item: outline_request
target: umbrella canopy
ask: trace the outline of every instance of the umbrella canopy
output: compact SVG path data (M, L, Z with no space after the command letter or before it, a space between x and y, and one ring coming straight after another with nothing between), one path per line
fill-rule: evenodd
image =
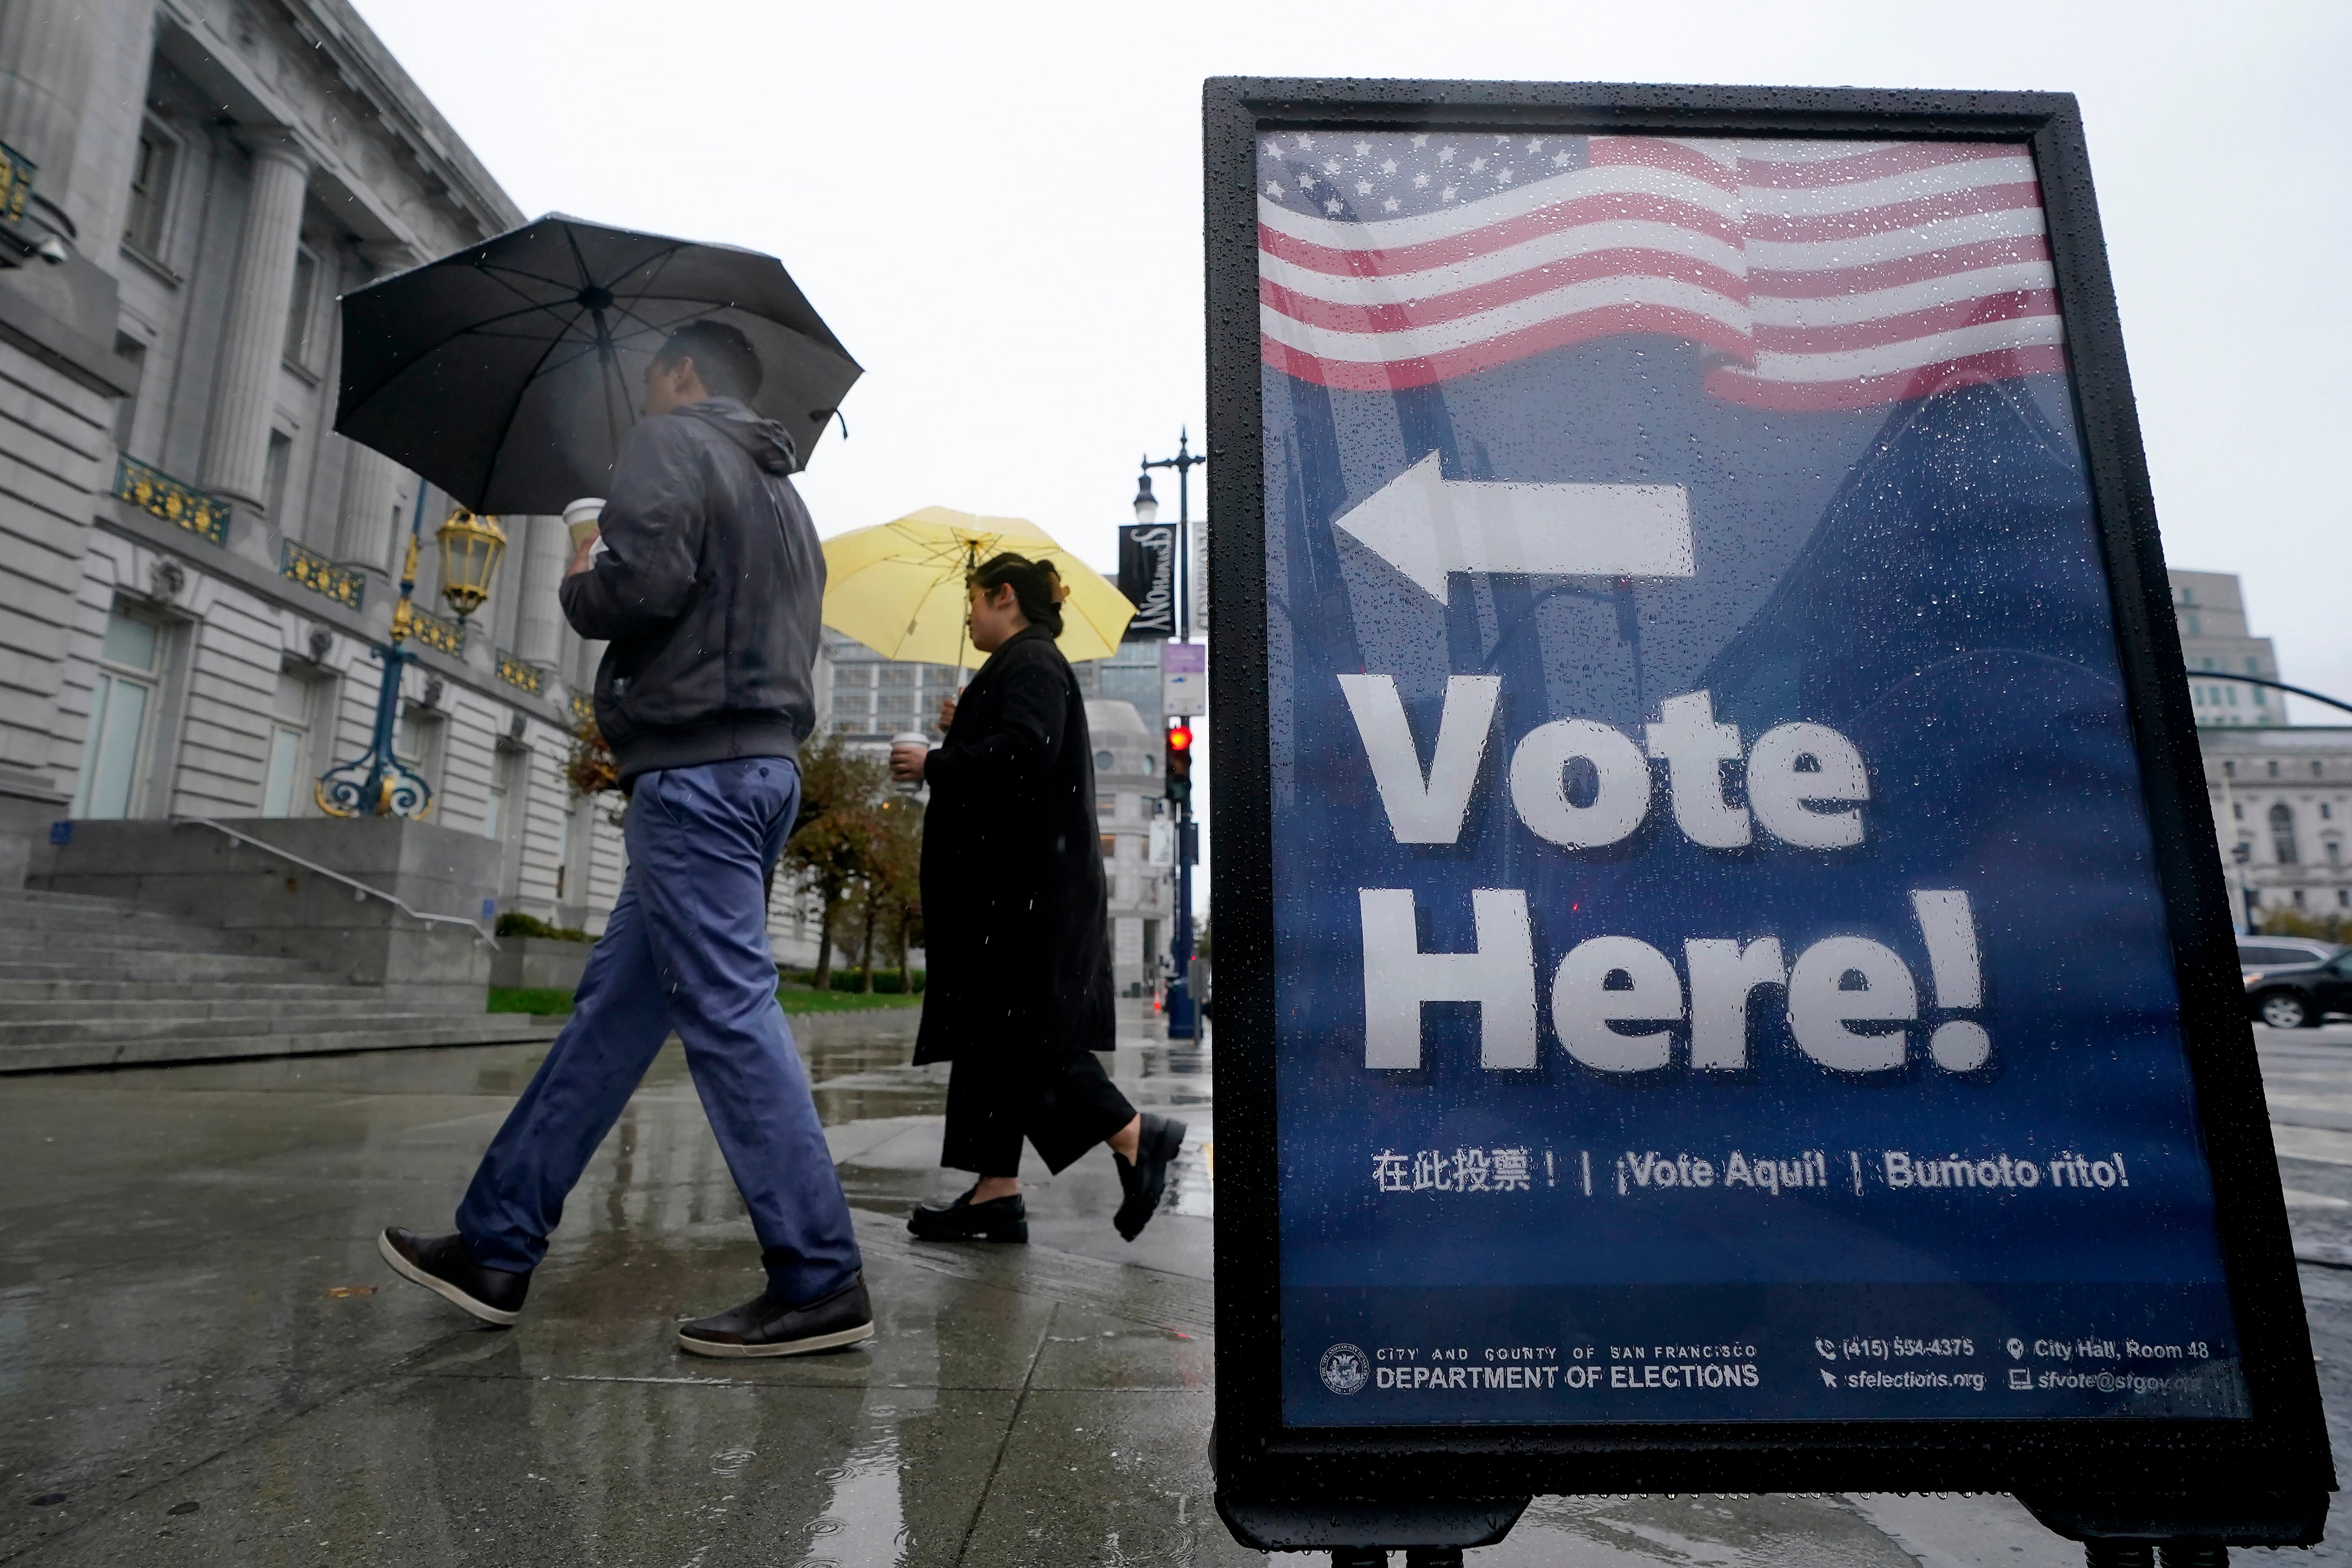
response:
M987 658L971 647L965 625L967 572L1002 550L1051 563L1068 590L1058 647L1069 660L1106 658L1116 650L1136 607L1097 573L1058 545L1044 530L1024 519L980 516L933 506L889 522L838 535L824 543L828 576L822 616L824 623L891 659L978 668Z
M742 249L623 230L553 215L342 297L343 357L336 429L420 474L478 513L556 513L572 500L606 494L620 443L635 421L646 364L670 331L693 321L716 320L741 329L759 353L766 375L751 405L789 431L803 463L860 371L775 258Z

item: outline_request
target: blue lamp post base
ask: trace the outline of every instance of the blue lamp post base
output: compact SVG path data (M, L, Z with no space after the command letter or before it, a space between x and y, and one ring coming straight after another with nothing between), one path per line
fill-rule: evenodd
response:
M416 658L396 640L379 651L385 663L370 747L361 757L331 766L318 781L315 798L323 812L334 816L388 816L420 819L430 812L432 794L429 783L399 760L394 748L403 669Z

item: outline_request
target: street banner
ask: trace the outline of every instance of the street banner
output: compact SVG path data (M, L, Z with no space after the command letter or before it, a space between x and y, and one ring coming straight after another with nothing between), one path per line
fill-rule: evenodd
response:
M1457 89L1353 113L1213 82L1211 170L1237 197L1212 220L1212 312L1257 302L1215 361L1220 846L1254 835L1266 868L1263 903L1215 913L1232 951L1261 953L1262 1008L1221 993L1220 1052L1258 1054L1269 1212L1268 1342L1253 1342L1270 1431L1588 1440L1594 1430L1865 1424L1890 1430L2055 1423L2251 1434L2310 1393L2310 1364L2264 1343L2264 1293L2293 1276L2258 1098L2231 1100L2252 1068L2210 835L2150 519L2134 516L2112 399L2125 396L2086 182L2053 223L2073 100L2004 99L2001 126L1809 127L1793 114L1727 130L1514 101L1478 113ZM2313 1427L2297 1406L2292 1447L2310 1479ZM1221 1099L1221 1164L1234 1174L1235 1128Z
M1172 637L1178 631L1174 584L1177 531L1171 524L1123 524L1119 529L1118 588L1137 608L1122 637L1127 641Z

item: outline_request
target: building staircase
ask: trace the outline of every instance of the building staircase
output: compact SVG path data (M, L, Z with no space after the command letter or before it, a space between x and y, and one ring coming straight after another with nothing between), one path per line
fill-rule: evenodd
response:
M297 960L250 952L244 936L98 897L27 890L0 893L0 1073L377 1049L539 1041L552 1037L556 1020L453 1009L391 987L349 983Z

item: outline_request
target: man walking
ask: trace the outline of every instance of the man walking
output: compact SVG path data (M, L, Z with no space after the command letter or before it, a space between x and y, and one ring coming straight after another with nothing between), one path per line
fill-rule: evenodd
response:
M484 1156L446 1237L387 1228L379 1247L395 1270L490 1324L513 1324L566 1197L673 1027L683 1038L693 1079L762 1247L768 1289L742 1306L681 1329L680 1347L710 1357L774 1356L826 1349L870 1338L874 1328L847 1207L776 993L762 884L794 822L800 790L797 751L814 723L813 683L825 566L809 515L788 479L797 458L787 432L747 407L764 374L747 338L724 323L694 322L670 336L646 372L644 417L623 444L597 536L582 544L560 589L563 611L582 637L611 640L596 679L595 712L626 793L626 879L575 996L575 1014Z

